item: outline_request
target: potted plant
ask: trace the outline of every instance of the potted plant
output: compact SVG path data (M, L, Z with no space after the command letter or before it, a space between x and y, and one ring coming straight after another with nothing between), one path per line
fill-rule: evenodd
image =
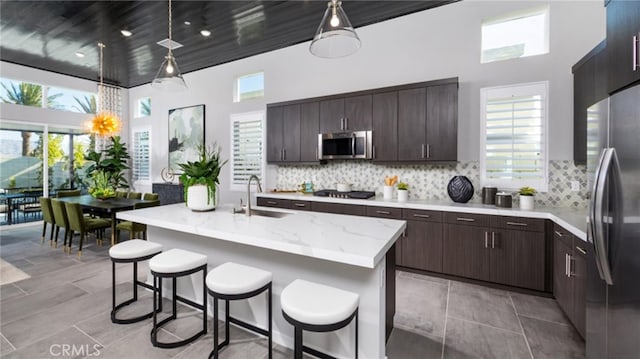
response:
M216 185L219 184L219 174L222 167L227 161L220 161L220 148L215 146L209 147L203 145L198 147L199 156L197 161L177 164L183 171L179 178L184 186L184 199L187 207L194 211L207 211L215 209L216 203Z
M121 188L129 188L128 184L124 175L124 171L128 169L127 161L130 157L125 144L121 142L120 136L111 136L110 141L105 150L98 152L91 147L84 156L85 160L94 162L86 169L91 181L96 173L103 172L107 175L112 188L116 189Z
M88 190L89 194L98 199L105 199L115 197L115 191L111 184L111 179L109 173L103 170L96 170L93 174L90 180L92 182Z
M519 192L520 196L519 198L520 200L520 208L524 210L532 210L534 207L534 196L537 192L534 188L525 186L525 187L520 188Z
M401 202L406 202L408 199L408 191L409 185L405 182L399 182L397 185L397 193L398 201Z

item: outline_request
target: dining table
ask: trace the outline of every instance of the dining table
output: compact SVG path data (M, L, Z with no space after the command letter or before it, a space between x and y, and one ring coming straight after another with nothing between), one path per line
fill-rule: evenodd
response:
M78 203L85 209L98 215L108 215L111 220L111 245L116 245L116 227L117 223L116 216L116 212L134 209L135 205L139 203L153 202L155 201L150 200L123 198L116 197L101 199L95 198L90 195L82 195L78 196L62 197L57 199L64 202Z

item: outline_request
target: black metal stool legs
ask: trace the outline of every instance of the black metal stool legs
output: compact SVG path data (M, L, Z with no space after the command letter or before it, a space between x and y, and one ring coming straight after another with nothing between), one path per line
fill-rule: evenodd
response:
M112 301L111 322L119 324L129 324L141 321L152 317L156 310L162 311L162 297L160 297L159 309L156 309L156 299L154 286L138 280L138 262L149 259L158 253L154 253L154 254L140 258L121 260L112 258ZM125 319L119 319L116 315L120 309L128 305L137 301L138 297L138 285L154 291L154 306L153 311L139 316ZM133 297L119 304L116 304L116 263L133 263ZM161 290L161 286L160 284L159 290Z

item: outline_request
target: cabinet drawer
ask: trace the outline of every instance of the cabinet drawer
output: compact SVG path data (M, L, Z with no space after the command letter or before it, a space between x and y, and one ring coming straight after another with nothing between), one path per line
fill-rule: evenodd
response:
M436 211L423 210L407 209L403 209L403 219L407 220L411 220L431 222L442 222L442 212Z
M323 202L312 202L311 205L312 210L318 212L340 214L353 215L366 216L366 210L364 206L357 205L343 204Z
M558 240L562 242L567 246L570 248L573 248L573 235L568 231L562 227L557 224L554 223L553 230L554 232L553 237L554 235L554 240Z
M383 207L371 206L366 207L366 215L370 217L375 217L395 219L402 219L402 208Z
M287 209L290 208L290 201L286 199L268 198L258 197L257 200L257 205L260 206L270 207L283 208Z
M545 228L545 219L537 219L518 217L492 216L492 227L496 228L511 229L515 229L525 231L544 232Z
M300 210L310 211L311 209L311 201L290 200L290 207L291 209Z
M448 223L463 225L479 226L488 227L490 224L490 216L486 215L478 214L463 213L447 212L444 217L445 217L445 222Z

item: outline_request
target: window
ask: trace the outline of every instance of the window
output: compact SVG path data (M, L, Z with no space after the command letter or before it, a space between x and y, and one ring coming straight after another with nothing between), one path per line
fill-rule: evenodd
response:
M490 185L508 189L517 189L523 186L531 186L543 192L547 190L547 127L548 107L547 102L548 82L535 83L501 87L481 88L481 181L483 185Z
M482 47L481 62L486 63L536 55L545 54L549 52L549 7L544 7L502 17L483 21L482 26Z
M4 78L0 78L0 100L4 103L9 103L27 106L38 107L43 107L42 100L43 93L42 92L42 85L19 81ZM54 102L55 98L50 98L50 102Z
M151 98L149 97L144 97L146 98L142 98L138 99L137 104L137 112L136 117L143 117L150 116L151 114Z
M0 78L0 100L5 103L10 103L28 106L41 107L79 113L97 113L96 97L96 93L54 87L3 78ZM47 98L43 104L43 96Z
M264 96L264 72L259 72L238 77L235 84L236 90L234 98L234 102L239 102L251 99L260 98Z
M94 114L97 112L96 93L91 93L63 88L51 87L47 87L47 108L79 113L89 113Z
M132 164L131 168L133 181L151 181L150 156L150 147L151 143L150 134L151 130L150 127L138 127L132 129L132 145L133 149L132 158Z
M243 190L251 175L255 175L259 177L262 183L264 177L263 154L263 126L264 112L254 112L250 113L239 114L231 116L231 136L232 150L231 165L232 189Z

